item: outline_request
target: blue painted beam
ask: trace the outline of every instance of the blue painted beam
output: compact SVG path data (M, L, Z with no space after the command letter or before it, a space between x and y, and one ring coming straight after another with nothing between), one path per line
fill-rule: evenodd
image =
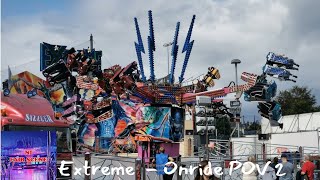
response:
M175 34L174 38L171 52L172 60L171 69L169 79L169 83L172 84L174 83L174 74L177 58L178 50L179 46L177 44L179 32L180 24L180 22L177 22L175 33Z
M184 46L182 52L183 53L185 52L190 44L190 41L191 37L194 24L196 16L194 14L190 25L189 28L187 35L186 40L184 44Z
M152 41L150 36L148 36L148 45L149 55L150 71L150 78L151 82L154 82L155 81L154 66L154 59L152 47L152 42L150 41Z
M144 73L144 71L142 57L141 53L145 53L145 52L142 39L137 18L134 18L136 31L138 40L138 43L135 42L135 47L138 60L141 76L142 81L144 82L146 81L146 77Z
M193 40L190 44L188 44L186 51L185 59L184 60L182 69L181 74L179 78L179 83L182 83L184 79L184 75L187 67L188 61L189 60L192 49L194 42Z
M150 78L151 82L153 82L155 81L154 66L154 58L153 51L155 51L155 44L154 31L153 27L152 10L148 11L149 23L149 33L150 35L148 37L148 46L149 56L150 72Z
M179 78L179 83L182 83L184 79L184 75L187 67L190 56L194 42L194 40L190 42L192 32L195 20L195 16L194 14L188 31L188 32L183 48L182 53L186 52L185 58L184 60L182 69L181 74Z

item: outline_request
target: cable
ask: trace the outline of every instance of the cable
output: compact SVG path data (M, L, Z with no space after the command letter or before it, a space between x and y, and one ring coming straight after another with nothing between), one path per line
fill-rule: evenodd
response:
M25 63L14 66L9 67L12 68L16 68L20 66L22 66L26 64L28 64L32 62L39 61L39 59L34 59L36 60L29 61ZM73 46L70 45L69 47L77 47L86 43L90 42L90 40L86 40L88 41L85 41L77 45ZM1 72L9 70L8 69L7 67L6 69L2 69ZM73 44L75 43L70 43Z
M74 46L69 46L71 47L75 47L73 48L78 47L85 44L89 42L90 41L86 41L82 43ZM89 47L89 46L88 45L88 47Z
M31 64L33 62L40 61L37 59L35 60L29 61L25 63L14 66L9 66L12 71L13 68L17 68L22 66ZM10 69L6 68L4 69L3 70L2 68L1 73L8 73L6 72Z
M110 66L113 66L110 62L107 57L104 57L107 62ZM102 64L102 58L101 60L101 66Z
M36 60L29 61L25 63L14 66L9 67L11 68L16 68L24 65L29 64L32 62L39 61L39 59L34 59ZM90 40L86 40L88 41L85 41L73 46L69 45L71 46L66 46L69 47L75 47L73 48L78 47L86 43L90 42ZM2 68L1 72L6 71L9 69L7 68L3 69ZM72 43L70 44L74 44L76 43Z
M70 47L71 48L71 47L74 47L74 48L84 44L90 42L90 40L84 41L76 45L74 45L75 46L70 45L66 47ZM73 43L70 43L70 44L76 44L75 42L77 42L77 41L74 41ZM78 42L79 42L79 41Z
M196 79L197 79L202 76L206 74L204 73L199 75L194 78L194 76L191 77L182 82L183 83L191 82L195 80Z
M110 66L112 66L111 62L105 55L104 57L105 59ZM96 44L96 42L97 41L93 40L93 43ZM102 64L103 58L102 60L101 58L101 66Z

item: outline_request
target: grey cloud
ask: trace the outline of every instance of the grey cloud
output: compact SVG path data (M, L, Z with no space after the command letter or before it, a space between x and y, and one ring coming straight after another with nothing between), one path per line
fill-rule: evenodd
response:
M2 23L2 43L7 45L2 47L2 70L8 65L18 65L30 60L39 59L39 43L43 41L51 43L63 44L74 46L89 39L90 34L94 34L95 48L103 50L103 66L107 67L114 64L124 65L136 60L134 45L136 38L133 18L137 16L145 47L147 51L148 21L147 10L153 10L156 43L155 62L156 77L161 77L167 74L167 51L162 45L167 42L172 41L177 21L181 22L179 38L180 49L175 77L179 76L184 55L181 51L193 13L197 15L192 37L195 42L187 70L186 78L204 73L210 65L220 69L222 77L216 84L216 88L227 86L234 78L234 67L229 62L234 58L239 58L242 62L239 68L239 74L244 71L260 74L266 55L270 50L279 53L283 53L295 59L301 66L301 70L295 73L299 75L298 83L309 86L316 91L320 91L320 83L310 83L309 80L315 77L320 64L317 59L317 54L320 50L318 20L319 14L316 9L318 1L293 1L289 0L285 1L275 0L271 1L241 0L213 1L209 0L199 1L159 1L147 2L139 0L135 1L82 1L70 8L69 12L65 13L53 12L41 14L37 17L5 19ZM28 70L39 75L39 61L24 67ZM256 112L255 106L248 105L243 108L245 114ZM149 75L148 54L143 55L146 74ZM289 88L293 83L283 82L278 84L280 89ZM89 44L83 44L76 48L85 48ZM6 72L2 71L1 77L6 79ZM23 68L19 67L15 69L17 74ZM316 97L320 100L319 92Z

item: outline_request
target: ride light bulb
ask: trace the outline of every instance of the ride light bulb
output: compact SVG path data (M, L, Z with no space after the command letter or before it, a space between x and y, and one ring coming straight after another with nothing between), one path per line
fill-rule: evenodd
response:
M2 105L1 106L1 116L6 116L6 106Z

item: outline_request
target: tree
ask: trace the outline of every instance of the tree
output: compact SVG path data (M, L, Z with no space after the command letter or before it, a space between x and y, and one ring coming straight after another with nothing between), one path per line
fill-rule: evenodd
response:
M245 130L250 131L259 131L257 132L261 131L261 127L260 123L259 123L255 121L250 123L249 122L249 126L247 126Z
M229 137L231 133L231 127L230 120L226 117L220 117L222 118L217 118L216 121L216 127L218 131L218 138L219 136L224 137L229 138Z
M280 91L279 95L275 99L281 104L282 114L284 115L288 115L306 113L315 112L320 111L320 106L317 106L316 101L315 95L312 94L311 89L305 86L301 87L297 86L293 86L290 90Z

